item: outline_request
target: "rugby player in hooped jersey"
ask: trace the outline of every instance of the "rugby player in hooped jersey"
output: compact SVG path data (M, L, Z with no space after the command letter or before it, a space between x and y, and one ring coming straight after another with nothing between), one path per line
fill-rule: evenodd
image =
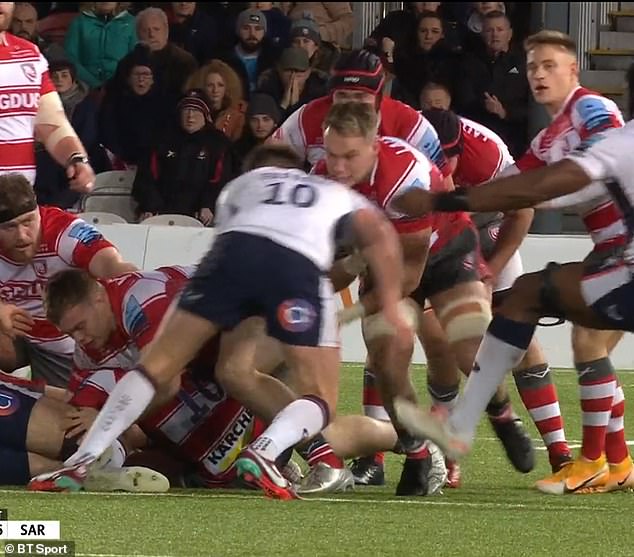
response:
M367 198L382 210L397 231L402 248L404 269L402 296L407 297L420 282L429 248L431 233L431 220L427 218L409 218L394 208L394 201L407 196L415 189L442 188L443 177L435 165L420 152L400 138L377 136L378 118L374 109L366 103L346 103L332 105L324 121L325 158L316 164L313 173L327 176L347 185ZM376 311L372 281L369 276L364 276L358 308L362 308L362 328L368 352L368 359L365 372L364 409L374 411L372 417L392 421L397 430L402 447L407 456L396 494L401 495L429 495L439 490L444 482L445 471L442 461L438 462L434 448L411 437L399 427L393 411L392 400L397 395L416 402L416 394L409 377L409 369L414 343L404 344L397 351L392 348L393 338L381 333ZM301 492L312 493L331 490L345 473L342 462L337 463L330 455L319 467L314 465L318 459L308 458L312 465L311 473L304 479ZM357 274L349 271L348 261L355 255L342 259L330 273L337 290L350 284ZM371 376L376 379L378 391L374 398L382 398L386 409L368 398L367 380ZM317 438L310 447L310 453L325 455L326 451Z
M362 197L339 184L299 171L304 162L287 146L263 145L252 151L244 166L248 172L224 188L217 205L217 236L211 249L205 256L152 343L142 353L139 363L120 379L75 454L65 462L68 467L34 480L50 482L67 476L82 482L88 466L123 432L136 422L153 402L156 406L176 393L184 368L211 339L223 333L215 376L226 392L271 424L241 455L236 464L239 476L274 497L285 499L296 497L288 481L281 475L274 462L283 451L315 435L327 426L336 407L338 393L339 353L334 293L325 273L331 268L336 246L359 247L367 258L376 281L377 307L397 342L411 342L413 330L404 317L401 301L402 252L390 223ZM286 362L306 387L300 399L279 381L254 372L253 362L258 338L262 331L261 320L250 317L264 318L269 335L282 342Z
M496 180L479 188L432 196L421 194L418 201L403 209L412 214L423 214L429 211L469 210L474 211L507 210L533 206L559 207L568 205L579 206L594 245L593 250L582 263L550 264L544 271L524 275L517 280L491 324L478 353L477 372L470 376L463 396L449 418L414 415L405 403L399 415L420 435L424 430L444 447L456 453L468 451L486 397L520 360L542 316L557 316L589 329L632 330L631 240L634 226L630 218L634 193L630 155L632 140L632 124L618 130L621 120L612 102L578 86L575 43L560 32L543 31L527 39L529 80L537 100L548 106L553 116L552 124L536 137L528 154L517 163L526 174ZM579 374L583 421L583 443L580 457L557 473L537 483L537 488L546 493L561 494L624 489L634 485L634 471L623 433L623 398L607 355L596 361L585 362ZM586 347L608 353L610 334L593 332L596 344Z
M34 144L36 137L56 161L65 167L70 187L78 192L85 193L91 189L95 178L84 147L67 119L61 100L49 76L47 61L34 43L8 32L14 9L14 2L0 2L0 115L0 174L18 172L25 175L32 184L35 180L35 155Z
M71 368L74 342L46 319L42 302L42 292L49 278L57 271L69 268L85 269L95 276L105 278L136 270L135 266L124 261L118 251L96 228L74 215L53 207L38 207L32 186L22 174L3 174L0 180L0 368L8 372L30 363L34 378L43 378L51 385L63 387L67 384Z
M314 100L295 111L273 134L273 139L288 144L304 159L312 165L324 157L324 139L322 125L331 107L336 104L351 102L368 104L375 108L379 119L379 135L400 138L424 154L441 171L447 182L447 187L451 186L451 173L439 142L437 134L433 127L421 114L407 105L382 94L385 79L384 72L380 59L375 55L365 50L354 50L344 54L338 59L329 82L330 94Z

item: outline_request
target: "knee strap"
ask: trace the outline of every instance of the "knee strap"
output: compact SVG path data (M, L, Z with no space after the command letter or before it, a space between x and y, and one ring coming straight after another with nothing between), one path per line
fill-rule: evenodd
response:
M491 308L488 302L476 296L465 296L454 301L446 305L438 315L438 317L446 333L448 341L452 343L465 340L482 337L486 331L492 318Z

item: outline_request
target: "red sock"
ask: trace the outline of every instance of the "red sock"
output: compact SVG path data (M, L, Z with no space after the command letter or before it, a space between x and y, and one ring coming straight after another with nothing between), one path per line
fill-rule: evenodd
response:
M383 405L381 394L376 385L375 375L367 366L364 370L363 389L363 403L364 415L382 421L391 421ZM384 460L384 453L375 453L373 457L376 464L383 464Z
M579 382L583 429L581 455L588 460L596 460L600 458L605 449L607 428L610 418L615 390L615 374L609 359L603 358L594 361L576 364Z
M416 460L423 459L428 457L430 455L427 443L426 441L421 447L413 451L406 453L406 458Z
M304 447L298 450L299 453L309 465L312 469L317 463L322 462L334 468L340 469L344 467L344 461L335 454L330 446L325 440L321 434L319 434Z
M556 388L552 381L552 378L547 363L527 369L517 370L514 374L515 383L522 401L529 413L547 448L551 462L560 460L562 455L570 455L570 450L565 438L563 418L562 419Z
M607 428L605 447L606 456L609 464L615 465L620 463L629 456L629 451L626 442L624 430L624 421L623 419L625 407L625 400L623 390L617 379L617 385L614 396L610 418Z

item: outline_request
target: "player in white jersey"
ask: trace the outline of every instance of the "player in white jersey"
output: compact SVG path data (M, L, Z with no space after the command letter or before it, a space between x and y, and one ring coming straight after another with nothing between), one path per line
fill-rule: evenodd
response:
M95 178L84 147L67 119L59 96L49 76L48 63L36 45L25 39L16 36L8 32L14 9L14 2L0 2L0 174L15 172L23 173L30 182L35 183L35 162L34 139L40 141L55 160L66 168L71 188L83 193L89 191Z
M593 136L591 144L582 145L559 162L540 169L497 180L477 188L440 194L419 192L415 212L468 210L473 211L507 210L533 206L564 195L576 203L583 203L606 191L617 207L619 216L614 225L623 232L619 244L606 247L600 237L593 236L594 249L584 261L560 265L552 262L542 271L523 275L516 282L494 317L480 347L473 370L460 401L450 416L423 414L406 402L398 405L399 416L416 435L427 435L452 454L460 456L469 450L479 418L489 398L508 370L512 369L522 357L540 319L547 316L565 319L585 327L598 329L634 331L634 165L631 159L631 147L634 142L634 122ZM580 492L592 488L609 491L634 487L634 475L631 469L610 470L603 454L598 460L579 459L563 469L560 482L550 482L550 493L558 494ZM587 387L596 405L606 399L611 406L617 383L613 380L597 381ZM607 413L599 408L589 419L597 423ZM563 474L568 467L575 473Z
M30 363L34 378L46 378L48 384L64 387L70 374L74 342L46 319L42 302L42 291L51 276L57 271L69 268L82 268L101 279L136 270L136 266L123 261L117 249L101 235L97 229L76 216L53 207L38 207L33 189L23 174L0 174L0 368L8 372Z
M215 376L227 392L272 425L242 452L236 464L239 475L271 496L286 499L295 497L287 480L279 473L273 461L285 450L319 433L328 424L337 402L339 354L333 287L325 276L332 264L337 243L357 245L367 258L376 281L379 307L396 337L411 342L412 331L400 314L402 262L399 246L389 222L359 195L339 184L301 172L303 162L288 146L264 145L254 150L245 164L247 173L229 184L221 194L216 208L217 237L184 290L175 309L164 320L161 331L141 356L138 366L121 378L74 456L66 461L68 468L57 472L58 476L68 475L80 478L86 473L86 464L94 461L108 445L140 417L155 398L157 403L173 393L185 366L209 340L224 330ZM299 398L278 380L254 372L253 363L261 322L265 320L269 335L282 342L286 362L309 389Z

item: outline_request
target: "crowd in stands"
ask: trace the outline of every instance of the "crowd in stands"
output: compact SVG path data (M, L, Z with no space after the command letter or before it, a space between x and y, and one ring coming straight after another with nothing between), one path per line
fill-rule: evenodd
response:
M136 169L133 192L141 219L166 212L192 215L207 225L213 224L213 206L222 186L240 172L240 163L254 146L262 142L297 108L328 93L329 74L340 53L351 48L355 24L351 2L285 2L136 3L97 2L93 3L16 3L11 31L37 44L49 61L51 75L70 120L89 153L95 171ZM388 77L384 93L419 109L429 106L446 106L493 129L504 138L515 156L523 152L527 144L527 115L529 94L523 53L512 31L518 18L507 12L521 3L483 2L413 2L383 18L365 42L365 47L381 56ZM42 148L37 154L37 180L35 186L39 202L69 208L76 206L78 196L69 190L65 174Z

